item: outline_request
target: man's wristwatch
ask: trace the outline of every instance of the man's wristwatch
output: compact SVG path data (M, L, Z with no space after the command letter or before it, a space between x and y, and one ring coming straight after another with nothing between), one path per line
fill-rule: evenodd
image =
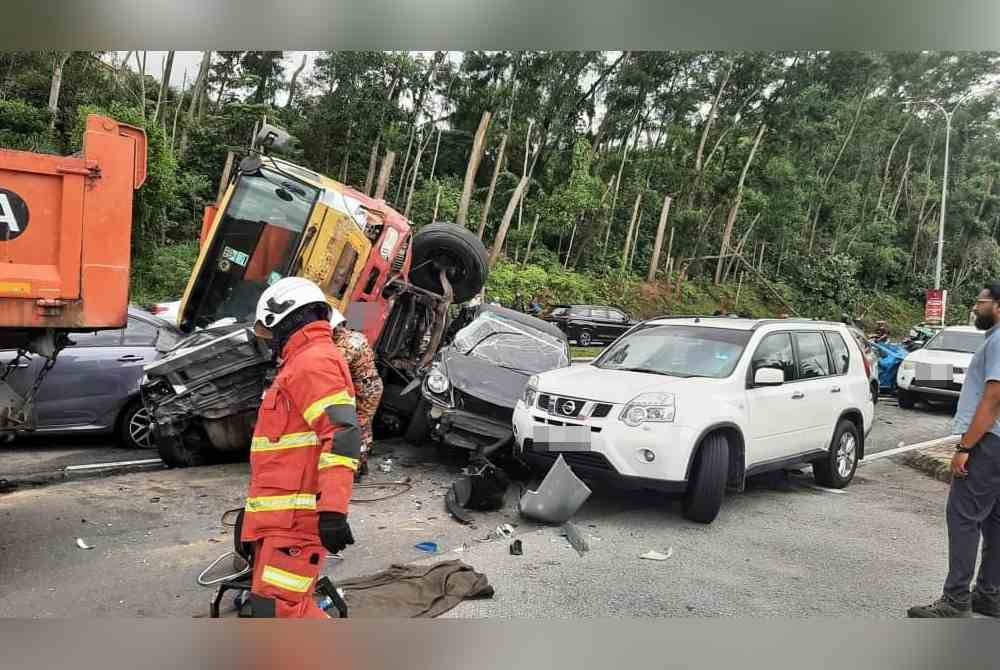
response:
M956 452L963 453L971 453L973 447L965 447L959 442L955 447Z

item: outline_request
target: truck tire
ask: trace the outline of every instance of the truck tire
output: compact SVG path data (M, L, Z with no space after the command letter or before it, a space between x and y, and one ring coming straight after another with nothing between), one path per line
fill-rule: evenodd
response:
M205 449L196 444L189 444L179 437L162 438L156 437L156 445L160 458L168 468L178 468L199 466L209 463Z
M464 303L478 294L485 284L488 277L488 260L485 246L472 231L452 223L432 223L421 228L414 234L412 243L413 257L409 279L415 286L441 294L443 290L439 277L440 269L446 269L454 294L453 303Z
M708 524L714 521L721 507L725 492L729 463L729 445L725 436L719 432L709 436L696 455L689 484L682 500L683 515L688 519L699 523Z

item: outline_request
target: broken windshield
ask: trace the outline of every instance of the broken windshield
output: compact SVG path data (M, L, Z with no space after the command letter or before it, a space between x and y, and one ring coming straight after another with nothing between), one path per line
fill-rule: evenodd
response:
M190 296L182 324L183 329L201 328L220 319L230 317L242 321L252 320L257 300L266 287L284 276L288 272L319 191L313 187L267 168L262 168L259 173L243 175L239 178Z
M476 357L502 367L530 374L534 374L568 365L569 361L565 345L559 339L525 325L485 311L456 334L453 343L454 348L463 354Z

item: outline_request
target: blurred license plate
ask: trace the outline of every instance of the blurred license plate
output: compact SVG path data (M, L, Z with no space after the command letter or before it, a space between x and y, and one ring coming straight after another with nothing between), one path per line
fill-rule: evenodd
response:
M539 450L558 451L589 451L591 431L588 426L536 426L534 430L534 442Z

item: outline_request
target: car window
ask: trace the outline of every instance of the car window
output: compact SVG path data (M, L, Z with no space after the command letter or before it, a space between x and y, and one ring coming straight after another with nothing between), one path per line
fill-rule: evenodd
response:
M156 339L157 333L157 328L153 325L138 318L130 317L124 333L123 346L152 346Z
M618 323L625 323L627 320L626 316L622 312L615 310L608 310L609 315L610 319Z
M791 340L788 333L775 333L765 337L758 346L751 362L751 380L759 368L774 368L782 370L785 376L785 382L797 379L797 374Z
M798 350L799 370L799 379L808 379L830 376L830 369L826 345L820 332L795 332L793 336Z
M589 308L575 307L570 312L571 316L579 318L587 318L591 316L591 311Z
M839 333L827 331L825 334L829 345L833 360L835 374L846 374L849 368L850 356L849 350L844 340Z
M608 310L601 308L591 308L591 314L592 318L607 320L609 317Z
M945 329L941 331L924 345L924 350L935 350L974 354L983 343L985 334L981 332L971 332Z
M70 335L70 340L74 342L76 347L91 347L114 346L120 346L122 341L123 330L118 329L116 330L106 330L89 333L74 333Z

